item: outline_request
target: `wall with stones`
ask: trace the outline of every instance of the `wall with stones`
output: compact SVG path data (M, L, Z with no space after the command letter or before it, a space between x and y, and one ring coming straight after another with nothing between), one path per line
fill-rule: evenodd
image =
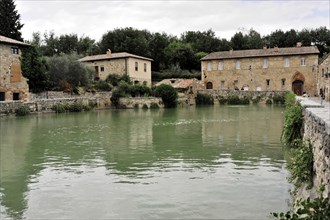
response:
M21 50L19 50L19 54L12 54L12 47L17 48L17 46L13 46L8 44L0 44L0 64L1 62L0 69L0 91L4 96L5 101L8 100L13 100L14 93L19 94L19 100L27 101L29 98L29 89L27 79L22 76L20 57Z
M318 57L317 55L305 55L306 61L306 65L302 66L301 63L301 55L292 55L288 56L282 56L266 57L268 61L267 69L263 67L263 62L265 58L261 57L247 58L240 58L240 68L237 70L235 64L238 59L223 59L208 61L201 61L202 80L205 89L207 83L210 82L213 84L213 89L234 89L235 87L242 88L248 88L249 91L292 91L292 82L298 79L304 81L304 89L308 95L313 96L317 94L316 88L316 84ZM285 67L285 58L289 58L289 66ZM223 63L222 69L219 70L219 62ZM207 69L210 62L211 69ZM267 84L267 80L269 80L269 87Z
M330 101L330 54L328 54L326 58L320 62L318 69L318 95L320 92L320 88L321 90L322 88L325 99L325 100Z
M161 98L151 97L136 97L132 98L120 98L120 99L119 103L121 107L126 108L142 108L144 104L145 105L147 105L149 109L152 103L157 104L160 108L164 108L164 105Z
M260 103L265 103L266 101L267 100L276 95L284 95L288 92L286 91L253 91L235 90L216 90L202 89L198 90L198 93L205 94L213 95L214 99L217 99L222 96L222 97L226 98L234 95L240 97L238 98L248 97L250 100L255 99L258 97L260 97ZM215 100L215 104L217 103Z
M318 196L318 192L317 191L322 184L326 184L325 185L324 197L330 197L330 120L329 109L320 105L321 104L306 101L302 100L299 100L301 104L305 108L303 109L304 125L304 140L308 141L312 144L314 165L313 166L314 172L315 172L313 180L313 188L310 190L306 190L305 186L302 186L299 190L298 188L297 198L305 198L309 197L314 198Z

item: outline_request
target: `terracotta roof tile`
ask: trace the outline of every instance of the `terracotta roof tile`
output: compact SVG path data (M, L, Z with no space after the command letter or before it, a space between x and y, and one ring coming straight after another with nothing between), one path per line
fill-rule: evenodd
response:
M31 45L17 40L16 40L3 36L0 35L0 42L9 44L18 45L29 46Z
M209 54L201 59L201 61L217 59L229 59L238 58L259 57L280 56L289 55L293 55L314 54L318 54L319 50L314 46L311 46L307 47L299 47L277 48L258 49L248 50L241 50L233 51L235 50L230 51L214 52Z
M130 58L128 57L134 58L146 60L151 61L153 61L153 59L148 58L132 54L125 52L122 52L118 53L104 54L89 56L87 56L83 58L79 59L79 61L84 62L92 61L103 60L117 59L122 58Z
M194 79L165 79L161 81L156 84L156 86L158 86L162 84L165 84L170 85L174 88L179 89L185 89L187 88L193 83Z

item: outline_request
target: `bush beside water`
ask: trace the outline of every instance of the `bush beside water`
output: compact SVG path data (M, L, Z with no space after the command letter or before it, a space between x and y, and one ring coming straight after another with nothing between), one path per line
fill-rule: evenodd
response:
M24 105L23 105L19 107L15 110L16 117L17 116L25 116L31 113L30 112L30 111L28 106Z
M86 105L81 102L73 102L75 103L67 104L69 103L64 104L60 103L56 104L53 106L53 110L57 113L72 112L77 112L88 111L92 110L95 106L96 104L95 102L91 102L87 105Z

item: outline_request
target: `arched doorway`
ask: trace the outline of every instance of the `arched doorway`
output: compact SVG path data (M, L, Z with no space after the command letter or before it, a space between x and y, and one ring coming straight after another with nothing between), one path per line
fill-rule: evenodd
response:
M213 89L213 85L212 82L208 82L206 85L206 89Z
M292 90L295 94L299 96L303 95L304 91L304 87L305 77L301 73L297 71L293 76L292 79Z
M304 82L300 80L295 80L292 84L292 90L295 94L299 96L303 95L304 89Z

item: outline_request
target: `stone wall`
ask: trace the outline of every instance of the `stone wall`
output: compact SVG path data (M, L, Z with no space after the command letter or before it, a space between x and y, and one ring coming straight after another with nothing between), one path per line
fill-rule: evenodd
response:
M157 104L160 108L164 108L164 105L161 98L151 97L135 97L133 98L120 98L120 102L119 100L120 106L122 106L124 108L142 108L144 104L145 105L147 105L149 109L152 103Z
M308 141L312 144L313 154L313 162L314 160L313 168L315 173L313 180L313 188L310 190L306 190L305 186L298 189L297 198L305 198L309 197L314 198L318 196L318 192L317 191L322 184L326 184L325 185L324 197L330 197L330 117L329 113L330 109L327 107L322 106L318 103L307 100L300 98L298 100L304 108L303 110L304 124L304 140Z
M196 92L203 94L207 94L211 95L216 99L221 96L226 97L235 95L241 98L245 96L249 98L250 100L260 97L260 103L264 103L267 101L266 100L275 95L283 95L287 93L287 91L254 91L234 90L214 90L202 89L204 90L199 90Z
M29 89L28 85L27 80L22 74L21 68L20 57L21 50L18 50L18 54L12 54L12 48L18 49L18 47L13 45L5 44L0 43L0 87L1 99L4 99L6 101L10 101L16 99L26 101L29 99L29 92L28 94Z

